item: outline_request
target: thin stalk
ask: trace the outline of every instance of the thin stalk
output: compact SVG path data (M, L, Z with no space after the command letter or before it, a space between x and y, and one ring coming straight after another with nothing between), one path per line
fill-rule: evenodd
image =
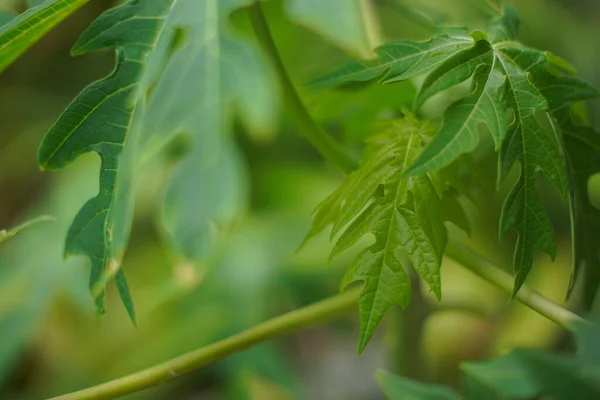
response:
M402 13L406 18L410 20L414 23L424 28L432 31L436 31L438 23L431 18L425 14L419 11L400 1L396 0L386 0L385 3L386 4Z
M261 6L261 1L256 1L249 9L250 20L257 37L277 76L282 88L282 92L288 111L293 118L299 130L326 160L347 174L356 168L357 162L345 152L339 146L312 118L301 100L295 87L284 65L272 36Z
M0 230L0 244L7 240L18 235L24 230L34 225L44 222L52 222L57 221L55 217L47 215L42 215L44 216L37 217L31 220L25 222L19 225L8 230Z
M514 281L512 275L497 267L491 262L465 245L450 241L446 248L445 254L459 263L464 267L495 286L509 293L513 293ZM569 330L573 330L575 322L584 322L585 320L569 310L554 302L528 286L523 285L514 297L520 302L541 315Z
M110 399L139 391L159 384L191 371L219 360L256 344L273 338L279 335L297 330L304 327L329 320L355 308L357 304L357 299L361 288L356 288L341 294L279 316L255 326L247 330L227 338L152 367L99 385L53 398L57 400L87 400Z
M372 50L384 44L384 37L378 20L374 2L373 0L359 0L359 5L361 9L362 19L368 46L372 53ZM375 56L375 54L371 54L369 56Z

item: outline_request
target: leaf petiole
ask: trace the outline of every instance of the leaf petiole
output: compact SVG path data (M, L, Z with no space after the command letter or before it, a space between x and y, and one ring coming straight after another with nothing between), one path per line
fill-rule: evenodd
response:
M8 230L4 229L5 230L0 230L0 244L16 236L26 229L30 227L39 223L46 222L52 222L57 221L55 217L47 215L43 215L30 220L29 220Z
M282 89L283 96L290 114L294 119L299 130L305 137L326 160L347 174L356 168L357 162L342 149L316 122L310 115L303 103L284 65L272 36L261 6L260 1L256 1L249 9L250 20L257 37L276 74Z

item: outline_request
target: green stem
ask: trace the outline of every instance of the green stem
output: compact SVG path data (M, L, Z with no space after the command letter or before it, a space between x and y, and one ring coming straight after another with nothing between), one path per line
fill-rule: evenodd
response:
M399 312L399 334L394 343L396 348L395 357L395 372L404 377L411 379L422 381L426 380L427 372L423 361L422 346L423 335L428 317L430 316L432 310L423 295L423 289L420 279L416 274L412 274L411 279L411 285L412 289L411 302L409 307Z
M386 0L385 3L402 13L405 17L421 27L434 31L436 30L439 23L435 21L425 14L407 5L400 1L396 0Z
M25 230L33 225L44 222L52 222L57 220L54 216L44 215L25 222L19 225L8 230L0 230L0 244L9 239L16 236L21 233L21 231Z
M467 246L450 241L446 248L445 254L456 261L475 274L497 287L509 293L513 293L514 280L511 275L497 267L491 262L471 249ZM581 317L554 302L528 286L523 285L516 295L515 298L528 307L543 316L572 331L575 323L584 321Z
M300 98L296 89L289 76L278 51L270 31L269 27L262 10L261 1L256 1L249 9L249 13L251 22L257 37L275 71L282 88L283 95L288 110L295 121L297 127L306 138L319 152L328 162L340 168L343 172L348 173L356 168L357 162L340 148L340 147L314 120L310 115Z
M283 334L320 322L327 321L355 308L361 288L355 288L344 293L282 315L257 325L245 331L152 367L121 378L79 391L56 397L55 400L111 399L154 386L201 367L222 359L227 356L245 349L253 345Z

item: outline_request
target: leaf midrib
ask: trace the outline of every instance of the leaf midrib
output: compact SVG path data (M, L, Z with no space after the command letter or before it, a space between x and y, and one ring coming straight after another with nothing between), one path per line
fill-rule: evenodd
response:
M392 234L394 229L394 223L398 207L398 200L400 197L400 193L402 185L398 182L394 199L391 215L385 245L383 249L382 265L378 275L380 275L381 275L381 269L387 264L388 248L390 246ZM409 136L408 142L405 148L405 155L402 168L399 174L399 180L401 180L402 171L406 168L410 150L411 150L412 143L415 133L411 133ZM373 307L371 306L370 308L368 321L366 322L366 326L370 326L372 324L373 314ZM377 276L377 286L375 292L376 294L379 290L379 286L381 281L381 277ZM396 249L392 249L393 252Z
M473 40L465 37L463 41L458 37L453 37L457 41L446 43L437 47L428 49L425 52L415 53L403 58L397 58L387 62L378 64L370 67L364 67L367 61L361 62L363 69L351 73L346 75L337 75L337 79L341 78L346 79L351 78L357 75L363 74L366 72L371 72L383 68L384 70L392 65L402 61L406 61L416 57L423 57L427 54L437 51L444 48L459 44L472 42ZM400 76L407 74L414 66L403 72ZM389 56L390 55L383 50L385 49L379 49L385 54ZM411 44L407 42L402 42L403 45ZM434 66L439 64L440 63L433 64ZM394 79L399 77L395 77Z
M511 88L510 92L512 95L517 110L513 109L514 113L519 116L518 120L518 127L516 128L521 130L520 134L521 138L522 150L521 155L523 164L521 174L522 174L524 195L525 213L529 208L529 192L527 183L529 180L527 176L527 170L530 166L527 156L525 135L523 131L521 108L517 99L512 79L505 66L505 62L511 62L516 69L521 70L521 68L508 58L504 60L504 55L500 52L497 56L504 69L506 78ZM525 253L524 249L525 245L525 239L523 238L520 240L522 248L520 252L520 258L519 263L514 265L519 267L519 274L521 273L524 263ZM522 232L527 232L527 226L528 218L523 218ZM527 214L533 214L540 227L544 225L536 213L529 213ZM549 244L553 240L548 236L548 232L544 230L543 234ZM534 170L536 167L534 163Z
M61 150L64 145L81 126L95 111L107 101L118 94L131 88L136 86L138 82L122 87L111 93L107 95L95 106L85 115L85 118L81 118L80 122L77 125L70 129L70 133L64 137L60 144L56 145L54 150L46 159L42 166L47 167L48 163L53 159L57 152ZM126 129L130 129L130 124L128 124ZM135 111L135 105L134 108Z
M522 129L521 107L517 100L512 78L507 69L504 63L503 57L501 53L495 51L495 55L498 59L504 70L507 81L511 89L510 92L513 98L514 104L518 107L513 108L514 113L516 118L517 114L519 119L515 118L515 122L519 125L514 129ZM525 204L525 210L527 210L529 202L528 198L527 181L527 173L528 163L526 153L526 147L523 132L521 132L522 140L521 138L522 150L521 155L523 162L521 174L522 174ZM514 264L516 268L520 268L518 274L520 274L524 263L525 253L524 249L525 245L525 238L521 237L519 241L521 243L520 258L519 262ZM527 218L523 218L523 226L522 231L527 232Z
M443 151L438 152L435 156L430 159L429 162L439 159L442 155L446 154L447 149L457 141L460 139L462 134L465 130L469 131L471 130L467 127L476 113L480 108L481 99L486 96L488 96L487 91L488 87L495 63L494 61L490 70L486 83L481 91L480 95L477 98L476 102L464 123L459 130L456 135L453 136L444 148Z

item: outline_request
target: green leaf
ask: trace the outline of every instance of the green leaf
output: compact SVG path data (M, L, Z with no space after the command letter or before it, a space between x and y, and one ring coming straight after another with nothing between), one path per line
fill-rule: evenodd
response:
M67 237L66 254L86 254L92 261L90 284L99 311L104 312L105 285L114 277L121 297L131 317L135 321L133 305L121 263L127 246L133 212L133 194L137 177L146 163L155 159L154 155L181 134L188 145L182 161L175 169L167 188L162 216L166 235L180 256L195 264L202 264L212 251L213 231L237 216L247 199L242 183L243 167L230 136L230 121L235 113L239 113L250 129L262 129L271 124L276 111L273 84L261 60L251 45L229 34L225 28L227 15L234 9L248 4L248 0L209 1L183 0L162 2L139 0L128 2L101 15L79 39L72 52L78 54L105 48L116 48L118 66L110 76L90 85L74 100L45 137L39 152L39 162L45 169L56 169L66 166L81 154L92 151L98 153L102 159L99 194L84 206L76 218ZM254 79L246 80L246 74L251 74Z
M573 243L574 268L568 294L572 291L575 281L583 274L584 279L583 296L585 305L591 309L600 283L600 256L596 250L596 233L600 227L600 211L590 203L588 184L589 178L600 170L600 159L598 155L600 148L600 135L589 126L579 124L571 110L576 102L600 96L600 92L590 83L568 74L572 72L572 68L565 67L564 62L556 60L556 56L546 53L547 66L542 64L533 72L534 82L547 100L551 111L561 132L568 163L571 219Z
M479 128L481 124L487 126L496 144L496 149L500 147L507 130L504 108L500 98L500 88L504 83L504 77L495 70L495 57L489 44L484 41L479 41L476 46L460 53L443 64L426 78L417 101L417 106L421 105L425 99L431 95L463 81L474 73L473 88L470 95L454 103L445 111L443 123L439 131L431 142L408 169L406 175L417 175L438 169L449 164L461 154L473 151L479 142Z
M230 124L234 112L238 112L250 129L265 129L271 125L277 109L274 84L265 65L253 46L231 35L225 28L229 12L249 2L245 0L207 1L200 4L194 0L180 0L175 5L166 22L166 33L161 38L156 51L150 55L147 87L152 90L142 124L141 147L151 154L182 132L189 140L188 153L176 168L166 189L163 220L168 239L179 254L192 263L201 264L209 255L214 245L214 229L228 224L237 217L247 200L246 189L243 184L244 169L241 157L231 139ZM181 43L166 58L175 34L182 35ZM153 71L160 71L160 80L152 81Z
M494 58L493 49L489 43L485 40L478 40L474 46L459 52L450 57L427 75L420 89L415 102L415 108L420 109L423 104L431 97L440 92L464 81L470 77L480 65L493 65Z
M500 219L500 233L505 234L513 228L517 230L518 236L514 257L515 281L514 294L519 290L532 267L534 252L539 249L554 258L556 253L556 246L554 232L547 213L544 209L536 187L538 171L542 172L559 193L563 200L567 199L566 161L559 137L554 125L545 112L542 115L549 120L550 130L542 126L536 117L536 113L547 109L548 103L544 97L528 78L526 71L518 65L533 65L545 61L538 51L503 49L498 56L499 65L506 77L506 84L504 88L503 103L514 112L514 120L508 127L508 133L501 149L500 158L499 180L503 180L508 174L514 163L519 162L521 169L520 177L504 202Z
M557 190L561 198L570 202L575 226L574 238L576 259L574 276L583 263L589 266L590 282L586 295L589 302L596 287L600 284L600 274L597 270L598 256L593 254L590 238L576 237L581 234L588 236L595 227L590 221L596 217L582 217L582 210L591 210L584 185L595 166L569 188L567 175L582 175L581 166L568 165L565 153L574 151L566 148L562 136L567 134L591 147L584 152L590 157L593 149L600 150L600 137L589 129L574 129L569 118L560 117L558 125L554 120L559 110L579 101L599 96L599 91L590 84L572 75L574 68L564 60L550 53L528 48L517 42L518 18L513 7L506 4L503 15L490 21L487 32L475 31L468 38L463 31L434 37L427 42L398 41L379 47L376 60L350 62L341 68L313 82L313 86L331 86L353 81L365 81L380 77L381 84L402 81L418 75L425 75L415 103L418 110L429 98L472 77L471 93L450 105L444 114L442 123L437 133L403 173L406 178L432 173L447 166L463 154L473 151L478 146L480 129L486 126L500 152L498 183L505 179L515 164L519 164L521 171L519 178L504 202L500 223L501 237L514 228L518 235L514 256L515 283L514 294L518 291L532 267L535 252L539 250L554 258L556 253L555 233L537 191L537 177L543 174ZM365 216L354 221L355 236L367 230L372 221ZM358 211L346 204L346 215L335 222L332 234L336 234L351 215ZM364 204L364 196L349 199L348 204ZM365 182L367 192L372 190L373 182ZM344 243L334 250L334 255L348 244ZM373 204L370 212L378 211ZM348 243L356 238L349 235Z
M41 216L25 222L19 225L8 230L4 229L5 230L0 230L0 244L1 244L9 239L14 237L21 233L24 230L30 227L39 223L46 222L55 221L54 217L46 215Z
M286 0L287 11L292 19L303 24L344 48L358 55L367 56L371 53L371 39L368 25L365 20L368 11L361 0L330 0L326 1L316 0Z
M504 45L489 52L475 48L464 51L443 64L426 78L419 99L424 99L467 78L477 66L472 94L450 106L444 115L443 124L436 136L407 171L407 176L425 173L444 167L459 155L474 150L479 142L478 126L486 124L500 152L499 182L507 176L515 162L520 162L521 176L504 203L500 224L501 236L514 228L519 233L514 258L515 280L515 294L523 283L531 268L535 250L542 250L554 258L556 251L554 232L537 192L537 174L540 170L556 188L564 200L568 197L565 156L557 130L544 111L554 103L555 85L547 85L546 93L542 94L530 80L529 72L539 77L547 67L546 57L542 52ZM582 83L574 90L563 95L569 99L575 98L586 86ZM513 122L507 126L504 109L512 110ZM538 121L538 113L548 120L547 127ZM544 83L538 78L537 84Z
M488 35L491 43L496 43L508 41L516 41L518 38L518 34L519 20L515 8L511 4L507 3L504 6L504 10L503 15L500 16L491 20L488 29Z
M445 217L442 210L446 208L459 209L455 199L450 197L441 198L439 191L445 184L435 174L406 178L402 177L406 166L414 160L433 133L432 126L408 116L404 119L383 124L376 134L370 135L361 166L349 176L339 189L317 208L314 222L309 236L322 229L329 223L333 221L332 236L342 231L331 253L332 257L347 249L369 232L375 235L375 243L361 252L347 271L341 283L342 289L356 281L364 281L364 286L359 302L361 325L359 352L364 349L386 310L393 305L408 306L410 299L410 278L398 253L404 254L417 272L428 284L437 298L441 298L440 264L446 241Z
M512 351L506 355L498 358L482 362L470 362L462 364L461 368L468 377L463 387L466 399L494 398L501 399L513 399L536 398L541 395L558 400L597 398L600 394L600 360L598 356L598 327L587 323L580 323L575 331L579 347L577 356L570 356L558 355L538 350L522 349ZM473 393L472 381L477 381L478 393ZM488 393L484 398L481 393Z
M545 351L529 349L516 349L500 357L484 361L462 363L460 367L464 375L461 386L462 396L447 387L423 383L396 376L381 371L376 375L384 392L390 399L457 399L462 398L468 400L491 399L495 400L549 398L556 400L591 399L600 397L600 353L598 337L600 331L597 326L587 322L578 323L575 327L575 334L578 345L577 355L559 355Z
M204 166L194 157L186 157L179 167L179 172L174 175L166 191L162 216L162 221L172 245L184 258L192 262L199 263L206 261L214 249L217 239L215 230L233 220L244 206L248 197L245 185L246 180L243 172L241 156L232 143L224 142L222 146L222 154L214 165ZM210 191L206 188L215 188Z
M564 72L565 73L576 74L577 72L576 68L566 60L548 51L547 50L546 56L550 69L556 72L556 73L560 73Z
M588 183L591 176L596 173L600 172L600 153L598 148L592 146L581 138L594 137L596 142L600 141L600 133L594 131L591 127L578 124L572 121L568 106L558 112L557 119L562 132L572 177L571 192L571 207L574 243L574 269L570 287L572 289L575 281L583 274L583 299L586 307L591 309L600 286L600 255L598 251L597 234L600 230L600 210L593 206L590 201Z
M352 61L332 72L312 82L311 87L329 87L355 81L368 81L379 77L381 83L390 83L405 80L429 72L452 56L458 51L466 49L473 45L473 38L466 33L456 33L438 35L425 42L416 42L403 40L384 45L376 49L377 59L365 61Z
M458 394L448 387L418 382L381 371L377 372L377 378L384 392L390 400L401 399L464 399L468 400L491 399L495 400L549 398L556 400L591 399L600 397L600 351L598 337L600 333L598 326L585 321L575 325L575 334L578 347L577 355L559 355L545 351L529 349L516 349L500 357L484 361L462 363L460 368L464 374L461 386L462 395Z
M0 72L2 71L48 32L78 9L90 0L48 0L25 12L6 24L0 24Z
M115 277L117 288L131 318L135 323L135 314L124 271L121 266L129 234L132 212L132 191L136 157L136 141L135 132L131 132L134 119L142 117L137 105L137 97L148 54L156 45L164 24L165 18L173 5L173 1L155 2L136 1L127 3L104 13L83 33L72 49L74 55L111 47L117 50L117 67L109 76L86 87L78 97L70 104L44 138L39 150L39 162L43 169L59 169L70 163L80 155L92 151L101 156L100 185L98 195L86 203L76 217L67 235L65 251L66 255L77 254L88 255L92 264L90 285L99 313L105 312L105 286L108 280Z
M540 393L541 389L536 381L532 379L530 374L520 352L513 351L504 356L483 362L463 363L461 369L465 375L463 382L463 388L466 393L465 399L485 398L502 399L525 398L534 398ZM481 394L485 393L485 397Z
M455 391L448 387L440 385L428 384L419 382L389 373L381 370L376 373L376 378L382 390L389 400L457 400L461 398Z

